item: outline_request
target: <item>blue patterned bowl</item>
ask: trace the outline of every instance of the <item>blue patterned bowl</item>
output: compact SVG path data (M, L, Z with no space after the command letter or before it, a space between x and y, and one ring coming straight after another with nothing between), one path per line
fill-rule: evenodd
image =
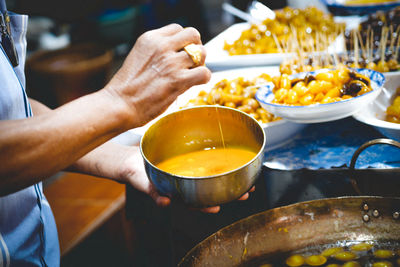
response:
M272 83L262 87L256 92L256 98L262 107L275 115L290 121L301 123L317 123L331 121L341 119L350 116L354 114L371 102L379 95L385 82L385 78L383 74L369 69L353 69L353 70L370 78L371 82L372 91L349 99L331 103L323 104L316 104L305 106L294 106L272 103L274 96L273 90L274 86ZM323 69L318 71L298 73L290 76L290 78L303 78L307 74L312 74L314 75L327 69Z

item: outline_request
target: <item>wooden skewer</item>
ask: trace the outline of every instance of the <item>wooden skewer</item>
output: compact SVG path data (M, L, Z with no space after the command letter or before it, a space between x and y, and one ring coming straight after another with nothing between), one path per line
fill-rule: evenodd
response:
M345 40L344 43L344 56L342 60L345 62L346 61L348 61L348 52ZM341 34L343 37L344 40L345 38L344 30L343 27L341 30Z
M285 53L284 52L280 44L280 43L275 34L272 34L274 40L279 52L281 53Z
M320 62L320 66L322 67L327 66L329 61L327 55L326 57L327 49L329 46L329 39L328 41L329 36L327 35L319 34L319 39L322 45L322 47L320 47L319 53ZM325 48L325 52L324 50Z
M338 64L338 60L336 52L336 48L335 50L334 48L331 55L328 49L326 55L328 59L328 64L330 64L330 63L335 66L339 65ZM329 35L329 39L330 39L329 43L331 43L335 42L336 38L337 38L337 34L333 35Z
M319 59L317 54L316 51L318 51L319 47L319 42L318 33L317 31L315 38L314 40L313 37L309 37L308 43L310 48L311 56L312 60L312 64L315 66L315 64L319 65Z
M333 33L327 33L326 36L326 47L324 55L325 61L326 66L333 65L333 58L330 53L329 48L335 41L336 37L335 36L337 31L336 27ZM334 48L333 50L335 50Z
M335 67L338 67L340 63L340 62L339 58L336 52L337 51L333 51L333 56L332 54L333 58L333 63Z
M302 43L301 40L296 40L298 39L292 41L293 50L294 48L297 52L298 50L298 59L299 57L298 66L300 71L303 71L304 67L304 61L303 52L303 48L301 46Z
M393 30L393 25L390 25L389 28L389 33L390 41L389 50L392 51L393 51L394 45Z
M399 37L400 29L400 25L399 25L396 30L395 34L395 38L394 39L398 38L397 39L396 45L394 49L395 49L395 60L397 60L397 58L399 47L399 42L400 38Z
M309 53L312 52L317 52L316 42L317 43L315 36L304 36L303 41L304 48L303 49L304 51Z
M330 41L330 37L327 33L327 35L323 36L320 37L321 40L323 45L323 49L325 49L325 51L321 51L320 57L321 59L321 67L323 67L328 66L330 62L329 61L329 53L327 47L328 49Z
M299 40L297 32L296 27L294 27L291 23L289 26L292 34L291 36L293 40L291 41L295 41L293 42L298 43L298 39ZM294 49L297 47L292 47L292 49ZM297 51L297 49L295 50L293 50L293 52ZM295 43L291 44L294 45L294 44Z
M387 35L388 29L387 27L383 27L382 29L381 40L380 39L381 45L381 62L383 63L385 60L386 45L387 41Z
M317 49L318 55L318 64L320 67L324 67L326 63L323 55L323 51L326 47L326 40L325 40L320 32L318 32L316 33L317 43L319 44Z
M371 28L369 24L368 26L366 36L366 51L367 53L366 58L365 58L368 63L370 62L370 53L371 55L370 46L370 34Z
M355 63L354 63L356 67L358 67L359 57L359 50L357 37L356 30L353 31L354 45Z
M395 57L396 61L398 59L398 55L400 46L400 39L397 33L397 41L396 46ZM398 30L400 27L399 25Z
M358 38L358 40L360 45L363 58L366 59L367 55L366 56L366 51L361 35L359 30L356 31Z
M374 45L374 32L372 28L370 34L371 34L370 39L370 61L373 61Z
M305 54L307 49L304 44L303 40L299 37L296 27L295 27L292 25L290 25L290 26L292 33L291 37L292 37L291 41L289 42L291 46L291 48L293 52L297 52L298 60L298 67L300 71L303 71L304 70L305 60Z

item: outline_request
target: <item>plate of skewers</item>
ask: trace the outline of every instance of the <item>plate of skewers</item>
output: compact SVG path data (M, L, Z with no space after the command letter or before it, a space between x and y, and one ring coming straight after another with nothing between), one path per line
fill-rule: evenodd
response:
M331 15L323 12L315 7L308 7L304 9L297 9L286 7L282 9L275 11L276 16L274 20L268 19L259 24L240 23L234 24L204 45L207 51L206 65L213 70L218 70L235 67L249 67L254 66L279 64L284 60L291 57L300 50L305 53L309 53L319 51L333 51L338 52L342 51L343 38L343 34L346 24L342 22L337 23Z
M380 72L384 74L386 78L390 78L399 75L400 67L400 7L384 12L378 12L370 15L360 23L357 28L347 29L344 33L344 40L343 51L338 53L321 53L313 54L297 53L280 64L280 72L291 75L298 72L313 71L322 68L331 68L336 65L343 64L352 68L366 68Z

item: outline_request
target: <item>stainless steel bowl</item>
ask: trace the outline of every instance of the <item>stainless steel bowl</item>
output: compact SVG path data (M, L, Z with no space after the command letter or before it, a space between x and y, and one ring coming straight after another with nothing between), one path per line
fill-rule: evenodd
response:
M157 121L146 131L141 140L140 147L148 177L160 193L172 197L178 196L187 204L194 207L204 207L217 205L229 202L238 198L251 188L259 175L263 161L263 155L266 139L262 126L254 119L245 113L232 108L211 106L200 106L180 110L162 117ZM213 146L222 147L222 140L218 121L220 123L226 146L239 146L246 147L258 152L256 156L246 164L229 172L218 175L203 177L188 177L180 176L163 171L154 165L173 156Z

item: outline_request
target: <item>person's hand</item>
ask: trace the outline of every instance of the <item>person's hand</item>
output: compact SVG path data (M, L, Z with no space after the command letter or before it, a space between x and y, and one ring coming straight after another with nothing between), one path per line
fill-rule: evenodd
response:
M171 201L167 196L162 196L158 193L156 189L147 177L144 167L143 161L138 147L129 147L129 150L125 153L120 154L123 158L121 162L121 166L119 168L119 177L118 181L128 184L132 186L136 189L149 195L155 202L158 206L163 207L170 205ZM198 210L207 213L218 213L220 210L220 206L215 206L213 207L203 208ZM247 200L250 194L247 192L237 200ZM252 192L256 189L254 187L248 192Z
M130 128L141 126L153 119L165 110L176 98L179 95L192 86L205 83L209 81L211 74L208 68L203 66L206 54L204 47L202 46L199 32L193 28L183 28L177 24L172 24L162 28L146 32L139 37L120 70L116 74L105 88L111 96L115 96L120 100L118 104L125 105L130 115ZM200 66L194 66L194 62L188 54L183 49L186 45L193 44L198 45L201 50L201 59Z
M213 206L215 207L210 207L199 209L201 211L207 213L218 213L220 210L220 206ZM252 188L238 199L239 201L243 201L248 199L249 197L249 192L254 192L255 190L255 186L252 187Z

